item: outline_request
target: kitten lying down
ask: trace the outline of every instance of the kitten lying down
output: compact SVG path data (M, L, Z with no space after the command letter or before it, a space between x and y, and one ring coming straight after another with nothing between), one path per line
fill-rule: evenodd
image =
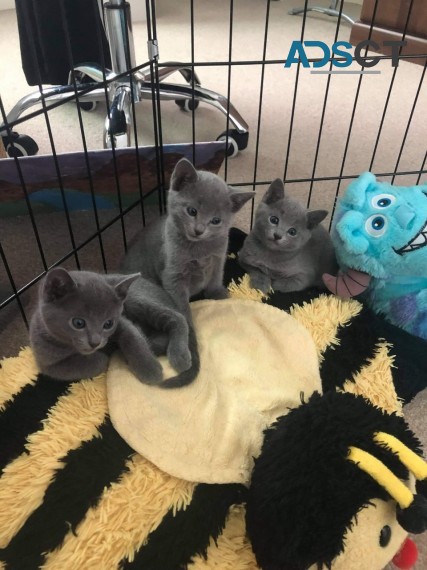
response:
M238 255L239 264L249 273L252 287L266 292L271 288L276 291L287 292L298 291L311 287L324 288L322 277L323 272L329 273L337 268L333 246L328 231L319 224L329 213L325 210L308 210L295 200L285 195L284 185L282 179L275 179L263 197L257 209L253 228Z
M134 375L142 382L148 384L159 384L166 389L181 384L177 376L162 382L162 368L142 331L126 317L126 303L132 287L138 284L138 291L144 290L144 283L139 274L127 275L102 275L86 271L69 271L59 267L49 271L40 286L37 305L30 323L30 343L41 372L55 379L67 381L93 377L105 371L108 365L109 355L114 348L118 347ZM171 363L179 373L189 363L180 361L183 341L179 334L168 339L172 354L179 354ZM150 299L145 303L148 307L153 306L154 301Z

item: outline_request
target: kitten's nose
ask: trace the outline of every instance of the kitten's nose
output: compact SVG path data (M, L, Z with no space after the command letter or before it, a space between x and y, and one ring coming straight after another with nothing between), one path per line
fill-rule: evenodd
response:
M205 228L203 226L197 225L195 229L195 235L197 236L201 236L204 232Z
M92 349L96 349L101 343L101 339L99 336L95 336L91 338L88 338L88 344Z
M275 232L273 235L274 239L275 240L277 241L281 239L282 237L282 235L278 233Z

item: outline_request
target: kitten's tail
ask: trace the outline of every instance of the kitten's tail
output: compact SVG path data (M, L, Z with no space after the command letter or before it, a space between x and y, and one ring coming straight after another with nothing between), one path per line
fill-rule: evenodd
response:
M181 373L162 382L158 385L160 388L169 389L179 388L191 384L197 376L200 370L200 359L196 334L192 325L189 325L189 348L192 359L192 363L189 369L182 372Z

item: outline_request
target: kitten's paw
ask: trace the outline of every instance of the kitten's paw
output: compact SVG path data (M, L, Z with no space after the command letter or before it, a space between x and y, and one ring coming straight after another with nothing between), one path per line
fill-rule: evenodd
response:
M150 336L148 340L150 348L155 355L158 356L166 354L169 340L167 335L164 333L157 333L159 334L154 334Z
M191 354L188 347L180 343L175 345L170 342L167 353L168 358L171 365L178 373L183 372L187 370L191 367L192 361Z
M229 293L228 291L225 287L221 287L210 291L206 291L206 297L207 299L220 300L229 298Z
M270 290L271 286L271 282L268 278L264 278L261 276L251 276L250 279L250 284L251 288L258 290L265 294Z
M133 367L132 371L141 383L152 385L156 385L161 383L163 379L163 371L161 366L157 359L153 358L143 363L139 363L137 367Z

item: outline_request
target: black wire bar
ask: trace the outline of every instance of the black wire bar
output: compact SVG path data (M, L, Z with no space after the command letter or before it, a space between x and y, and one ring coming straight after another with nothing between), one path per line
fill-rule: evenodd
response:
M229 43L228 60L227 91L226 121L225 142L225 152L224 171L224 175L225 181L227 181L228 167L228 160L229 138L229 111L230 107L231 87L231 80L232 58L233 36L233 22L234 0L230 0L229 19Z
M252 187L254 192L256 187L258 166L259 148L262 115L262 106L264 89L265 69L265 64L263 63L261 69L258 112L256 136L255 155L254 161L253 182ZM268 34L270 10L270 4L271 0L268 0L266 7L265 25L263 45L262 60L265 61L268 42ZM255 210L255 201L253 198L251 202L250 227L252 230Z
M425 169L426 164L427 160L427 151L425 152L424 158L417 177L416 184L418 185L420 182L422 174L427 173L427 172ZM398 174L399 176L399 173Z
M378 130L373 152L369 168L369 170L372 170L373 165L376 155L377 150L383 127L389 103L391 97L392 91L398 68L399 67L395 67L392 76L383 111L380 123ZM409 7L404 29L402 37L402 41L405 39L410 18L412 11L413 4L414 0L411 0ZM401 55L402 47L399 47L399 58Z
M65 39L67 53L68 63L70 70L70 77L75 93L76 105L84 152L89 184L92 193L93 191L93 181L89 161L85 134L81 108L79 104L79 98L76 75L74 68L74 63L71 42L66 17L65 0L60 0L60 5L62 26ZM121 220L122 236L124 248L126 251L127 244L125 227L123 217ZM121 197L120 186L118 186L118 193L117 191L119 209L121 213L123 210Z
M96 29L98 48L100 56L103 81L102 86L104 90L105 100L107 113L107 117L111 117L111 110L110 99L108 90L108 86L111 81L107 81L106 70L107 69L102 40L102 26L100 20L95 17L95 21L97 22ZM117 163L116 146L115 138L111 137L110 139L113 163L113 167L116 190L119 202L119 209L121 205L121 193L120 180ZM125 235L124 245L125 251L127 243L125 226L122 226L122 231ZM144 224L145 218L143 207L143 201L141 201L142 217ZM103 9L102 11L104 27L105 27L105 10ZM97 8L94 3L93 8L96 13ZM127 74L123 74L125 78ZM99 87L99 82L96 87ZM138 168L139 166L139 160L138 162Z
M395 173L392 178L391 183L393 184L398 170L401 158L404 148L409 131L417 104L419 96L424 79L427 67L427 59L421 75L421 76L417 90L411 110L410 115L408 119L404 135L398 155L395 167Z
M45 276L47 272L52 268L60 265L74 255L74 250L71 250L52 264L46 267L45 271L40 273L26 284L18 289L16 287L11 274L10 277L11 286L15 293L1 302L0 303L0 310L11 302L16 299L41 279ZM140 201L139 198L124 209L123 213L119 213L102 226L95 232L78 245L76 247L76 251L80 251L82 249L94 240L98 238L99 233L102 233L111 227L123 217L138 206ZM5 257L0 242L0 255L4 263L6 271L10 273L8 269L7 261ZM146 199L156 192L159 192L160 188L159 187L155 187L145 194L143 199ZM26 319L23 317L26 323L27 323Z
M5 254L1 242L0 243L0 256L2 260L9 282L13 292L13 295L9 297L8 302L16 300L23 320L25 325L28 327L28 322L25 311L23 306L12 274ZM2 308L2 304L0 304L0 309Z
M196 164L196 137L195 114L195 94L194 96L195 78L194 76L195 72L194 68L195 54L195 42L194 31L195 27L194 20L194 0L190 0L190 44L192 69L191 80L192 93L191 102L192 124L192 160L193 164Z
M161 106L160 89L159 69L158 52L154 56L153 60L154 76L154 88L153 95L155 99L156 115L157 120L155 124L158 130L157 135L159 147L160 188L159 192L162 203L162 211L166 212L166 191L165 182L164 159L163 139L162 128ZM158 47L156 10L156 0L150 0L152 35L151 39L154 45Z
M298 88L301 63L302 62L298 61L292 102L288 141L285 159L284 168L283 179L286 179L289 161L292 139L292 134L295 115ZM304 7L304 12L302 22L300 41L303 42L307 17L307 10L308 0L305 0Z
M344 170L353 126L363 77L363 75L360 75L356 91L349 127L347 135L343 157L340 170L340 176L342 175ZM338 182L330 218L329 229L332 227L333 219L341 184L341 178ZM371 40L373 29L378 4L378 0L376 0L374 8L373 16L368 35L368 40ZM408 15L405 24L404 31L402 37L402 41L405 38L414 0L412 0L408 11ZM365 59L368 52L368 46L365 47ZM397 67L395 67L392 80L393 82ZM400 55L402 48L400 45L399 54ZM365 66L362 66L362 71L364 70ZM377 140L379 139L379 134Z
M141 212L143 227L145 224L145 216L142 184L141 167L139 159L139 151L138 136L136 118L135 93L133 81L133 74L129 72L129 84L131 100L132 115L133 129L135 152L136 165L138 180L138 189L141 202ZM130 69L131 67L131 60L130 45L129 30L128 13L125 9L124 13L125 17L125 35L126 41L125 43L127 51L127 64ZM113 145L114 147L114 137L111 137Z
M309 208L311 201L312 194L314 185L314 181L320 149L320 145L323 132L323 128L327 105L332 75L328 73L327 79L324 98L322 110L317 141L315 155L314 157L312 173L307 201L307 208ZM334 38L335 43L337 41L341 24L342 13L344 5L344 1L340 3L338 16L337 21L337 25ZM331 71L333 66L333 57L329 64L329 71Z
M160 189L162 181L162 153L160 149L159 124L158 119L158 108L156 102L156 88L154 82L151 82L153 127L155 145L156 167L157 185ZM152 9L151 0L146 0L146 9L147 31L148 41L154 51L156 47L153 36L152 25ZM163 214L165 210L165 206L163 196L161 192L158 193L159 215ZM151 78L155 77L155 57L152 57L149 62Z
M47 264L45 256L34 214L31 203L29 199L29 195L23 175L19 160L16 156L13 157L22 189L23 192L31 223L33 232L36 240L38 250L41 260L42 264L45 270L47 268ZM0 97L0 110L3 122L5 123L6 114L1 96ZM11 129L6 125L7 136L11 139Z

